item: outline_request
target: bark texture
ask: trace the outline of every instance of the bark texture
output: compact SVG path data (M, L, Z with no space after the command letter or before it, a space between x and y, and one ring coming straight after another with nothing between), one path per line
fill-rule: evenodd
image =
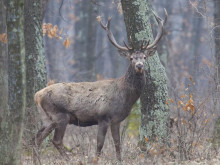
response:
M7 58L8 58L7 53L7 44L0 42L0 165L4 161L5 151L7 148L7 146L5 144L5 132L6 124L6 115L8 111L8 81L7 62L8 61ZM1 2L0 0L0 34L5 33L7 33L6 28L6 12L5 7L2 0Z
M22 143L21 139L23 131L23 121L25 109L25 68L24 61L25 57L23 28L24 22L23 18L24 8L24 0L11 0L6 2L6 7L7 5L6 13L8 44L8 71L9 75L8 80L8 87L9 91L8 102L8 111L6 111L5 120L2 124L1 137L2 135L1 142L1 146L0 164L9 165L17 165L21 164L20 159L21 155L21 143Z
M214 15L215 27L215 31L214 29L215 33L214 35L215 37L215 50L216 58L217 70L216 77L218 84L218 91L220 91L220 9L219 11L220 7L220 2L218 1L214 1Z
M216 108L218 111L220 104L219 105L220 91L220 9L220 2L215 0L214 1L214 21L215 25L214 34L215 39L214 40L215 44L215 48L216 66L215 80L216 86L216 95L214 99ZM218 118L215 125L214 134L214 139L215 143L219 144L220 142L220 117L218 117Z
M0 78L0 132L1 130L1 123L3 119L4 121L4 116L7 109L7 105L8 87L8 83L7 63L7 44L2 42L0 42ZM0 34L7 33L6 28L6 14L5 7L2 0L1 2L0 0ZM0 135L1 137L1 132Z
M167 123L169 116L168 108L165 103L168 95L167 90L167 82L166 84L167 79L164 67L162 65L157 54L153 56L148 58L145 69L146 73L146 85L144 90L141 96L141 117L140 136L140 140L141 144L145 144L145 137L154 142L157 140L162 143L165 141L168 136L168 127ZM128 39L131 36L133 42L136 49L140 47L142 40L149 40L153 41L153 37L150 22L151 13L150 8L150 0L121 0L127 32Z
M34 96L35 92L45 87L46 83L46 71L44 51L43 45L42 26L42 17L41 4L41 0L37 1L33 0L25 0L25 8L24 12L25 24L24 28L25 40L25 48L26 56L25 60L26 66L26 103L27 101L25 119L26 119L25 124L26 129L25 134L25 139L27 140L33 137L34 134L37 129L36 130L37 124L37 111L35 107L34 100Z

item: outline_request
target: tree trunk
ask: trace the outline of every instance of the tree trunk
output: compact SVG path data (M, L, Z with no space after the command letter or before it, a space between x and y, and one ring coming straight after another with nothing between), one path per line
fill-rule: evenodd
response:
M199 54L200 39L202 31L202 23L203 19L201 18L199 13L195 13L198 15L194 17L196 18L192 18L192 30L191 43L189 51L190 55L188 66L189 70L189 73L192 77L195 82L196 85L191 86L191 89L188 90L192 91L190 92L195 94L194 96L196 97L196 94L198 86L198 80L199 64L200 52ZM204 3L202 2L201 2L200 3ZM201 4L197 4L199 5Z
M7 104L8 88L8 83L7 63L7 44L0 41L0 77L0 113L0 131L1 129L1 122L4 118L4 112L5 112L7 108ZM6 14L5 7L2 0L1 2L0 0L0 34L7 33L6 28ZM0 135L1 137L1 132Z
M220 5L219 1L214 0L214 21L215 25L214 34L215 41L214 39L215 44L215 48L216 68L215 79L216 91L216 95L214 99L215 109L218 110L219 110L219 106L220 106L219 102L220 94L220 9ZM220 117L218 117L218 118L215 125L214 134L214 141L217 145L218 144L220 143Z
M215 33L214 35L215 37L215 47L216 61L217 71L216 75L216 79L218 83L217 88L219 93L220 91L220 9L219 11L220 7L220 2L218 1L214 1L214 15L215 27L215 31L214 29Z
M25 140L29 140L32 139L37 129L37 112L34 101L34 96L35 92L45 87L46 83L46 71L44 51L43 45L42 26L42 17L41 4L41 0L36 1L34 0L25 0L24 12L25 24L24 29L25 45L26 59L25 57L26 69L26 98L27 106L26 104L25 125Z
M9 92L8 101L8 110L5 116L6 120L4 121L3 126L1 132L2 136L1 151L1 155L0 164L20 165L21 151L22 141L21 139L23 131L23 121L25 109L25 61L24 38L24 32L23 34L24 22L23 16L24 10L24 0L11 0L6 2L6 7L7 5L6 13L8 44L8 71L9 75L8 88Z
M148 58L145 69L146 73L146 79L147 81L146 86L141 96L141 117L140 136L140 140L141 144L145 144L145 140L146 138L150 140L155 142L157 140L161 143L167 141L168 133L168 123L167 123L169 115L168 108L165 103L167 99L167 82L166 84L167 79L164 67L162 65L157 54L153 56ZM131 36L133 42L136 49L138 49L142 41L149 39L153 42L152 28L151 30L150 20L151 12L149 6L151 1L147 0L132 0L134 1L128 0L121 0L127 32L128 39Z
M6 121L6 115L8 111L8 81L7 58L8 58L7 53L7 46L4 42L3 44L0 40L0 164L2 164L5 160L5 152L7 149L7 145L5 145L6 133L5 135ZM5 7L2 0L1 2L0 0L0 34L7 33L6 28L6 14Z
M74 52L74 56L76 61L75 66L78 70L76 77L74 77L75 82L76 81L91 81L96 79L95 67L94 66L96 58L96 53L95 49L96 43L96 37L97 25L98 25L96 20L97 12L98 10L96 5L87 1L78 1L75 8L76 10L75 15L80 18L79 19L76 23L75 28L75 37Z

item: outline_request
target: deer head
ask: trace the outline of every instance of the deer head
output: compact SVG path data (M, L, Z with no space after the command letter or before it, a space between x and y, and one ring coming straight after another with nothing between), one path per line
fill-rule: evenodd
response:
M150 44L150 40L147 41L147 43L144 39L138 50L135 50L133 43L130 36L130 46L124 41L123 40L124 46L119 45L116 41L110 29L110 27L111 17L108 18L108 21L106 25L103 24L101 20L100 23L100 24L103 29L107 32L107 35L110 41L118 50L121 56L125 57L126 58L130 61L133 68L135 69L136 73L138 73L142 74L144 70L144 66L146 59L150 56L154 55L156 51L156 46L160 40L163 34L164 28L164 24L166 23L168 14L167 13L166 9L164 9L165 15L165 19L163 20L152 11L155 18L158 24L158 32L154 41Z

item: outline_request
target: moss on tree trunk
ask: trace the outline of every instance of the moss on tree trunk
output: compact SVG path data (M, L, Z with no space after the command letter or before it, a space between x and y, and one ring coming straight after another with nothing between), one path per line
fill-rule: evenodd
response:
M2 164L5 159L5 150L7 150L7 145L5 145L5 141L6 135L5 130L6 132L6 115L8 112L8 81L7 62L7 49L6 44L0 41L0 164ZM6 13L3 1L0 1L0 34L8 32L6 30Z
M24 0L11 0L6 2L6 13L8 44L8 89L9 93L8 100L8 110L5 110L5 120L2 124L0 148L1 153L0 156L0 164L17 165L21 164L20 160L21 156L21 150L23 127L23 121L25 109L25 56L24 41L23 26L24 22L23 18L24 8Z
M25 125L25 140L29 140L32 139L37 129L37 123L38 121L37 116L37 112L34 101L34 96L35 92L45 87L46 85L46 71L44 51L43 45L42 26L42 15L41 0L36 1L34 0L25 0L24 12L25 24L24 28L25 42L25 48L26 56L25 60L26 66L26 98L27 106L26 104Z
M7 102L8 96L8 81L7 64L7 44L0 41L0 77L0 140L1 138L1 124L4 119L5 113L7 110L8 106ZM1 2L0 0L0 34L7 33L6 28L6 14L5 7L2 0Z
M167 79L166 75L165 70L158 57L157 53L153 56L148 58L145 69L146 73L146 78L147 82L144 90L141 96L141 117L140 136L140 140L141 144L145 144L145 137L152 141L158 141L162 143L167 139L169 131L167 121L168 123L169 115L168 108L165 103L167 99L168 94L167 85ZM128 39L131 36L133 42L136 49L139 49L142 41L151 39L151 43L154 39L153 38L152 31L150 23L151 14L150 5L150 0L121 0L127 32Z

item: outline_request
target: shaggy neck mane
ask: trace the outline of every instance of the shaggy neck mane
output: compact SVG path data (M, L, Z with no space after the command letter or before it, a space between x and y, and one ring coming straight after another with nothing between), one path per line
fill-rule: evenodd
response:
M134 94L138 97L139 97L146 82L145 79L145 75L144 71L141 75L141 73L136 73L135 69L133 68L131 64L130 65L126 73L123 77L120 78L120 80L122 84L126 89L127 87L126 91L128 91L130 93Z

